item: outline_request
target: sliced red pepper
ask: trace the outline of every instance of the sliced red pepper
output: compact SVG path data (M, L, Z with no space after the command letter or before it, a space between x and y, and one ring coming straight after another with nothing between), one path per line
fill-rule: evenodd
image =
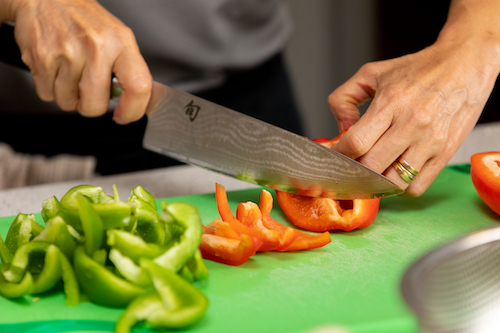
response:
M294 194L276 190L276 195L280 206L285 214L293 224L304 229L317 232L322 232L334 230L340 230L349 231L364 228L372 224L378 213L380 203L380 199L359 200L336 200L328 197L328 193L318 193L319 189L311 188L298 194ZM344 130L340 135L332 139L323 138L319 138L312 140L331 149L340 139L345 132Z
M241 238L239 234L234 231L234 230L229 223L223 221L219 218L217 218L209 224L207 226L203 226L203 233L205 234L209 234L218 236L231 239L240 240Z
M492 210L498 214L500 214L500 152L485 152L474 154L471 158L471 178L474 186L480 197Z
M251 228L244 224L234 217L228 202L227 193L224 187L220 184L216 184L216 192L215 192L217 207L220 215L223 221L229 223L235 232L241 236L242 234L248 235L254 238L262 241L263 248L269 248L276 245L273 240L267 238L265 234L260 230Z
M262 190L260 200L259 207L261 211L264 225L269 229L280 231L283 240L282 247L277 251L292 251L310 249L322 247L331 242L331 235L327 232L317 235L311 235L290 227L283 225L272 218L270 214L272 209L273 199L271 193L265 190Z
M307 230L318 232L337 230L351 231L351 230L364 228L372 224L378 213L380 203L380 199L356 200L336 200L329 198L321 198L305 196L279 191L276 191L276 195L280 206L285 214L292 223L297 226Z
M236 219L248 227L255 230L259 230L263 237L264 237L263 244L257 251L260 252L278 250L280 243L280 234L278 231L269 229L264 226L262 219L262 214L260 210L258 205L253 202L249 201L248 202L240 203L237 208Z
M258 248L262 245L262 241L245 234L240 235L241 240L232 239L210 234L203 234L201 240L200 248L203 258L225 264L236 266L243 264L252 256L256 253Z

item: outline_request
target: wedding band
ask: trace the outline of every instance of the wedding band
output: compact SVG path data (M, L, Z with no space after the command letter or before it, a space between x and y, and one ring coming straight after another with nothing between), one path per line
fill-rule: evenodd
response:
M416 177L418 174L418 172L405 160L400 156L397 161L408 171L414 176Z
M416 179L415 175L413 174L408 170L397 160L393 162L393 166L400 176L405 182L409 183L413 180Z

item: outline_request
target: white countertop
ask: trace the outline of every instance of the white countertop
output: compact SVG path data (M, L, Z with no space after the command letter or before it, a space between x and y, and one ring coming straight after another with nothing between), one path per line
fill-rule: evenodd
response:
M19 213L37 213L41 211L42 201L54 195L59 199L73 186L84 184L100 186L108 193L112 195L112 185L116 184L118 191L122 197L128 197L132 188L141 185L156 198L164 198L176 196L210 193L215 192L215 183L217 182L225 186L228 191L252 188L256 187L254 185L201 168L184 165L172 167L110 176L92 178L88 180L80 180L0 190L0 216L13 216ZM494 151L500 151L500 122L478 125L471 133L448 164L458 164L469 163L471 155L477 152Z

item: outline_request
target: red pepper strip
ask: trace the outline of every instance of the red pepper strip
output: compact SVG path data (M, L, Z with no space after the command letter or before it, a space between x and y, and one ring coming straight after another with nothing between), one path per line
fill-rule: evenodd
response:
M223 221L219 218L217 218L206 226L203 226L203 233L205 234L209 234L218 236L231 239L240 240L241 238L234 230L229 223Z
M237 208L236 217L238 221L250 228L255 230L259 230L265 238L262 246L257 250L260 252L278 250L280 243L280 234L277 230L273 230L266 228L263 224L262 218L262 214L257 204L253 202L249 201L244 203L240 203Z
M237 213L238 220L239 220L248 225L253 225L254 228L259 228L270 237L274 237L275 246L269 247L265 250L283 251L290 246L297 237L297 233L291 228L288 229L272 228L265 224L263 214L259 206L252 202L238 204ZM272 195L270 198L270 208L272 208ZM261 195L261 200L263 199Z
M265 190L262 190L260 200L259 207L261 211L264 225L269 229L278 230L284 235L290 233L293 240L290 245L280 250L283 251L292 251L310 249L322 247L331 242L331 237L329 233L325 232L321 234L315 235L308 234L301 231L281 224L273 219L270 215L272 208L272 203L273 199L271 193Z
M272 242L266 237L261 230L256 229L252 229L245 225L235 218L231 210L229 205L226 191L224 187L220 184L216 184L216 192L215 192L217 207L220 215L223 221L229 223L235 232L240 236L244 234L260 240L262 241L262 246L266 247L272 246Z
M225 264L236 266L243 264L252 256L256 253L258 248L262 245L262 241L254 238L245 234L240 235L241 240L232 239L210 234L203 234L201 239L200 248L203 258Z

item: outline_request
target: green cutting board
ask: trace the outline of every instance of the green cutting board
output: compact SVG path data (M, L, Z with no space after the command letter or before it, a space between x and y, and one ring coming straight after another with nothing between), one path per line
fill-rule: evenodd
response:
M498 226L500 221L480 200L471 182L469 174L456 168L445 168L423 197L415 198L394 197L382 199L380 211L376 220L369 228L348 232L331 232L332 243L320 249L287 253L261 252L237 268L207 261L210 277L200 288L209 298L210 305L203 322L187 331L194 332L311 332L317 328L337 326L343 327L354 333L374 332L395 333L417 332L417 321L401 297L400 282L406 269L419 257L439 245L478 230ZM66 308L63 293L58 292L35 298L29 297L16 301L0 298L0 333L16 332L43 333L68 332L111 332L122 310L103 307L87 302ZM166 198L166 202L183 201L191 203L199 207L205 225L218 217L214 194ZM260 189L254 189L228 193L233 212L238 203L245 201L259 202ZM282 223L289 224L275 201L273 216ZM13 217L0 219L0 234L5 235ZM150 332L147 328L141 327L133 332Z

